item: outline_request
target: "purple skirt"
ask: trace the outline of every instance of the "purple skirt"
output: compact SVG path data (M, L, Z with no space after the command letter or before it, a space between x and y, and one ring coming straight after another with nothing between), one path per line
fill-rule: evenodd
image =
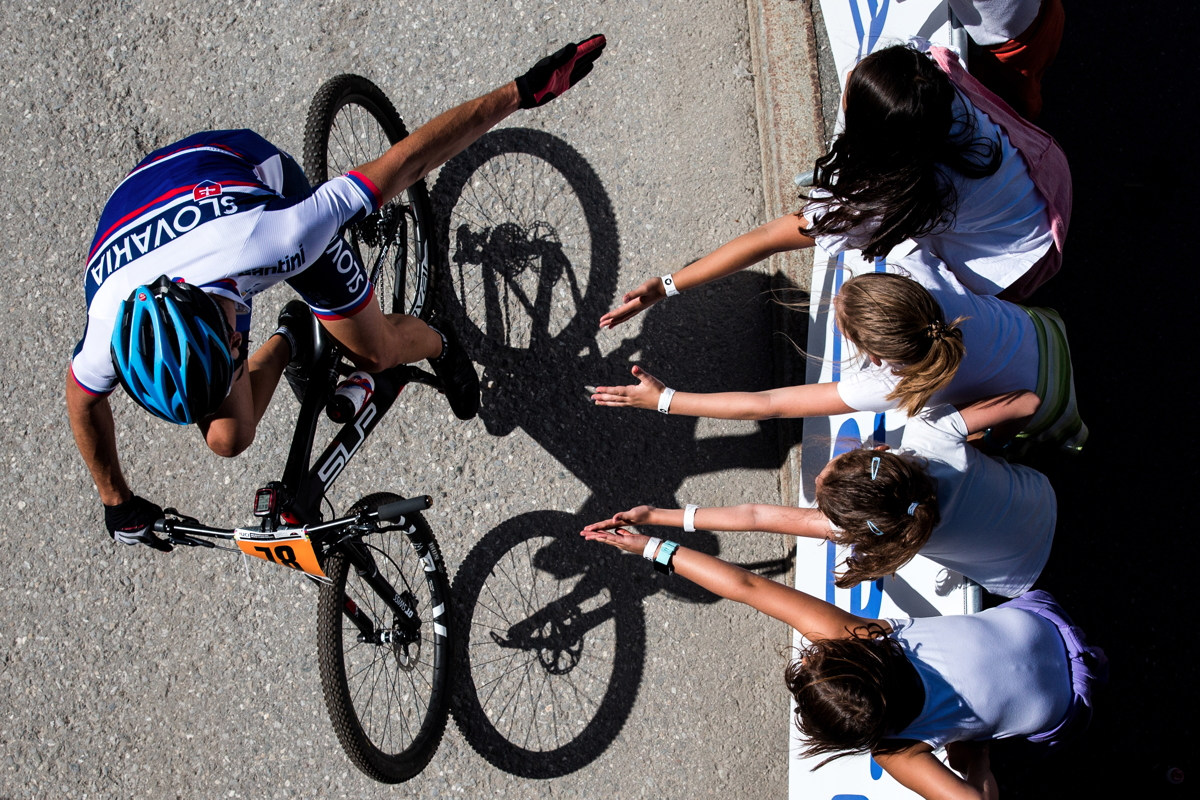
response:
M1087 645L1083 631L1074 625L1069 616L1049 593L1041 590L1035 590L1002 604L1002 607L1014 607L1036 614L1054 623L1062 637L1067 653L1073 696L1071 705L1062 721L1049 730L1028 736L1029 741L1054 746L1085 730L1092 718L1092 695L1094 687L1106 683L1108 678L1108 660L1102 649Z

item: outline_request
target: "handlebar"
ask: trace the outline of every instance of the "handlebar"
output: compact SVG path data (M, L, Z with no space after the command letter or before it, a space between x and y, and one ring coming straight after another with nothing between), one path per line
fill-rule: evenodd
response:
M217 547L210 539L230 541L236 538L238 532L234 529L218 528L202 524L194 518L181 515L173 508L166 508L165 512L168 516L154 522L152 528L156 533L165 534L170 543L190 546ZM305 526L310 533L318 533L368 521L394 522L409 514L426 510L432 507L432 496L421 495L380 506L376 511Z
M432 498L426 495L401 500L381 506L377 510L378 519L385 522L394 521L407 514L428 510L432 505Z

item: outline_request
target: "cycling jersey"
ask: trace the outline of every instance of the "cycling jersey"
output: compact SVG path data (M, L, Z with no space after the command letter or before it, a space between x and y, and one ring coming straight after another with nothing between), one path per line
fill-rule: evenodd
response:
M379 190L364 176L353 171L311 190L295 160L251 130L203 132L149 154L121 183L107 201L88 255L84 279L88 324L71 360L71 373L80 387L91 394L107 394L117 382L109 350L110 336L121 304L137 286L149 283L161 275L185 281L239 304L239 328L248 331L251 297L283 279L289 281L322 319L350 316L372 300L373 289L359 260L340 235L341 229L375 211L379 205Z

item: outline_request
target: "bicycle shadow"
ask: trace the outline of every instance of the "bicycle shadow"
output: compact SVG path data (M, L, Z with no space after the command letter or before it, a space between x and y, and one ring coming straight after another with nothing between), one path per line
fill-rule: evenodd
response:
M644 600L662 589L683 602L710 603L717 598L694 585L616 563L622 554L581 540L579 529L639 501L671 506L684 479L703 473L731 469L777 469L783 459L774 425L762 424L749 434L697 437L697 419L593 407L584 386L628 382L631 363L671 364L669 382L718 390L768 385L770 359L723 359L723 348L736 353L736 343L694 335L685 317L736 318L767 301L766 277L745 272L723 282L719 291L693 293L686 308L665 303L646 313L641 334L623 339L607 357L600 352L597 321L615 297L621 246L615 216L603 184L582 156L562 140L538 131L506 129L488 134L444 168L432 193L438 232L434 246L443 275L441 304L483 370L484 396L480 416L490 434L504 437L519 427L591 492L577 512L533 511L505 521L486 534L465 558L453 583L459 646L452 710L470 745L495 766L523 777L550 778L576 771L601 755L618 735L635 703L645 660ZM672 533L682 544L714 555L720 550L713 533ZM787 571L787 559L755 566L772 575Z

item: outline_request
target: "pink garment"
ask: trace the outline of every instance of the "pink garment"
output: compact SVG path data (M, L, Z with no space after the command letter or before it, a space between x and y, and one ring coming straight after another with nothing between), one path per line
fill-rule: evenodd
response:
M1060 270L1063 247L1072 209L1072 185L1069 168L1065 154L1053 137L1020 116L1009 106L964 69L955 53L943 47L932 46L929 55L967 98L1001 128L1026 162L1031 179L1045 200L1055 247L1020 280L1027 295Z

